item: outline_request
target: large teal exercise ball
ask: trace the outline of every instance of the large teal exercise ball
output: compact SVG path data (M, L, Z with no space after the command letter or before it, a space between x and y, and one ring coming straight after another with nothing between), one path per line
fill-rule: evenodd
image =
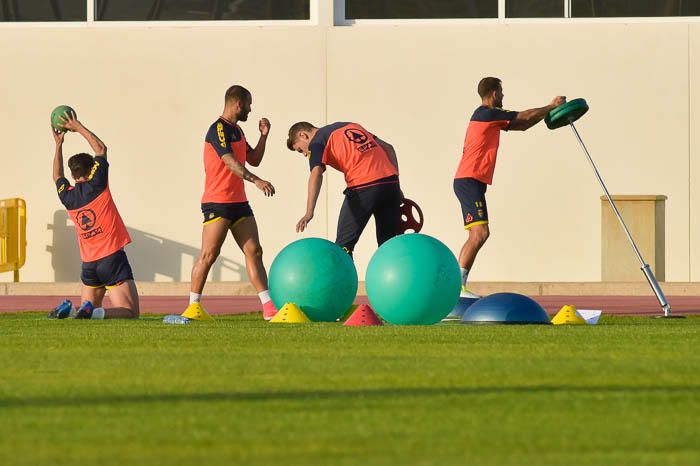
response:
M350 256L339 246L327 240L319 238L306 238L294 242L285 247L275 258L270 268L269 279L270 296L278 310L287 302L295 303L313 321L326 321L333 322L342 317L352 303L357 293L358 281L356 269Z
M438 240L430 236L422 234L404 234L393 238L382 245L371 258L366 275L366 289L369 300L374 309L383 319L393 324L408 325L421 325L437 323L450 313L459 298L461 286L461 278L458 262L448 247Z

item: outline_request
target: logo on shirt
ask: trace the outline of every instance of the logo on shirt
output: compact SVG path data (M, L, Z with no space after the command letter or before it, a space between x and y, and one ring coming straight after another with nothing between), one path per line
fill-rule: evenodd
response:
M88 181L92 180L100 164L99 162L95 161L91 169L90 173L88 177Z
M472 223L474 219L471 213L468 213L465 219L465 223L468 224Z
M65 189L66 185L64 182L63 185L62 183L58 190L58 194L62 193Z
M218 124L217 122L217 134L222 148L226 148L226 141L224 132L223 127L223 123L219 122Z
M102 227L98 227L98 228L92 230L85 233L82 233L81 236L84 239L89 239L94 237L103 233L103 231Z
M76 214L75 221L76 225L81 229L85 231L91 230L94 226L96 221L96 215L94 211L90 209L85 209L80 211Z
M354 128L350 128L343 131L347 139L356 144L363 144L368 140L368 136L362 131Z

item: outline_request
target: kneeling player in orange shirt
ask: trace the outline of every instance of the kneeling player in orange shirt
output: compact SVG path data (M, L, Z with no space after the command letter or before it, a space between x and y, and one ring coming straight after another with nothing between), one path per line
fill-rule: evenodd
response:
M80 308L75 311L70 301L66 300L49 314L50 318L74 317L80 319L139 318L139 299L131 268L123 248L130 243L131 239L113 200L108 183L108 173L107 148L101 140L76 119L75 114L66 114L61 123L66 130L76 132L85 138L96 155L82 153L72 156L67 162L76 185L71 185L64 175L62 147L65 133L52 129L56 147L53 168L53 177L59 198L75 225L82 262L81 280L83 284ZM101 308L107 289L112 304L111 308Z

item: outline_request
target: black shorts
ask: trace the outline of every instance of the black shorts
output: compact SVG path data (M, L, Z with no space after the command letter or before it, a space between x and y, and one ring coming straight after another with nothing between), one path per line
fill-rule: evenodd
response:
M204 216L204 224L211 223L223 218L231 221L231 226L234 226L245 218L253 216L253 212L248 202L234 203L205 203L201 204L201 209Z
M104 287L111 288L115 287L128 280L133 280L133 273L127 257L125 251L122 249L114 253L101 259L95 261L82 263L81 278L83 284L93 288L100 288Z
M454 180L454 191L461 205L462 215L464 223L464 228L468 229L475 225L488 224L488 214L485 196L487 185L480 181L473 178L458 178Z
M375 216L376 236L378 246L397 235L400 221L401 190L398 182L389 182L356 189L346 189L345 194L345 199L339 215L337 233L335 242L351 254L371 216Z

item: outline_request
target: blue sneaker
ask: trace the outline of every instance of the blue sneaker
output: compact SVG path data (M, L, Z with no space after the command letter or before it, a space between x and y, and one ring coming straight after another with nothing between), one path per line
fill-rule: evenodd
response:
M76 319L91 319L94 309L94 305L88 300L83 303L77 311L74 317Z
M66 299L48 314L48 318L57 319L64 319L70 316L72 310L74 309L71 300Z

